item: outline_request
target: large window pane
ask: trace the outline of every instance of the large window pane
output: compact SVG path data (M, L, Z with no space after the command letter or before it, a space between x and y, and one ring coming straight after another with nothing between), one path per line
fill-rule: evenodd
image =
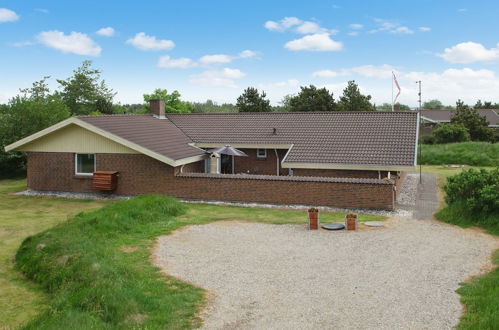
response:
M95 155L93 154L77 154L76 157L76 172L79 174L92 174L95 170Z

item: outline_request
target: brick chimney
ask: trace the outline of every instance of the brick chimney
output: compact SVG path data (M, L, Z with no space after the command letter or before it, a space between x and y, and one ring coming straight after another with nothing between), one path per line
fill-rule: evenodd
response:
M165 101L162 99L154 99L149 101L150 103L150 113L155 117L161 119L166 119L165 114Z

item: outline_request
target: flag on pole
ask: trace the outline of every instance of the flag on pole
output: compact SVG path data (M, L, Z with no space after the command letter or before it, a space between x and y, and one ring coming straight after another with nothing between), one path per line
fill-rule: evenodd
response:
M401 89L398 82L396 77L393 71L392 70L393 81L398 90L398 92L393 101L393 104L395 104L397 99L401 92Z

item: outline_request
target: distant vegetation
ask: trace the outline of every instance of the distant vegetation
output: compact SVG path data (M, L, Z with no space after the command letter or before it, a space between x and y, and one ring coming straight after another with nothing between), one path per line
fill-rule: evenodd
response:
M499 144L495 143L493 144L485 142L465 142L461 143L440 144L432 145L421 145L421 150L422 154L419 160L420 164L433 165L456 164L461 164L479 166L497 166L499 163Z

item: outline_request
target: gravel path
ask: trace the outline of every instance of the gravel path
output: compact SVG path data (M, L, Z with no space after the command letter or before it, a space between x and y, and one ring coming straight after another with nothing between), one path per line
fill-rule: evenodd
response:
M456 291L460 282L490 267L490 254L498 245L498 241L490 236L471 230L466 230L429 220L419 221L406 218L392 218L385 228L352 232L307 231L302 225L277 225L237 222L222 222L187 227L167 236L160 237L154 253L156 262L166 273L208 289L208 305L203 315L205 329L316 329L330 328L353 329L399 329L403 328L446 329L456 325L463 309Z
M403 179L402 185L400 190L397 195L397 204L407 206L414 206L416 203L417 194L419 178L419 174L413 173L407 173Z

